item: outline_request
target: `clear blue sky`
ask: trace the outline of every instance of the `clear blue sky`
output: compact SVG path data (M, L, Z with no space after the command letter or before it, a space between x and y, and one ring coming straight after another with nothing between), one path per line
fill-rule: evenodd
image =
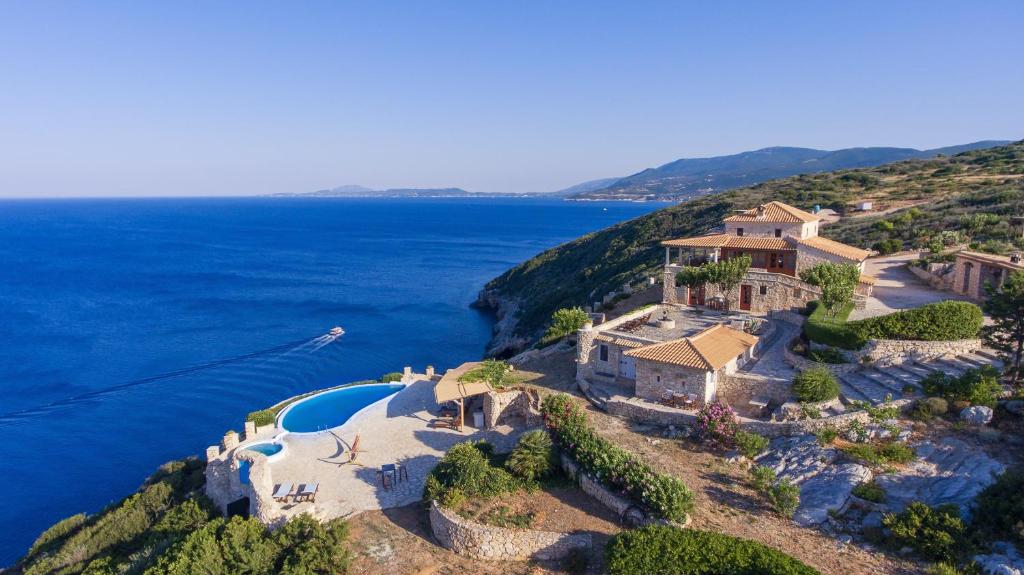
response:
M593 178L624 175L681 157L717 155L775 145L832 148L875 145L933 147L986 139L1024 138L1024 3L1019 0L971 2L535 2L85 2L33 0L3 3L0 13L0 196L213 195L301 192L350 183L374 187L457 186L476 191L549 191Z

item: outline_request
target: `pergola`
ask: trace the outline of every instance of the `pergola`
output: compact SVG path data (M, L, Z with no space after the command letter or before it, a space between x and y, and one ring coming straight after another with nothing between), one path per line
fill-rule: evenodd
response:
M465 399L492 391L491 385L483 381L476 381L472 382L460 381L460 378L468 372L480 366L482 362L467 362L455 368L447 370L435 386L434 390L435 400L439 405L452 401L456 402L459 407L457 426L460 431L464 422Z

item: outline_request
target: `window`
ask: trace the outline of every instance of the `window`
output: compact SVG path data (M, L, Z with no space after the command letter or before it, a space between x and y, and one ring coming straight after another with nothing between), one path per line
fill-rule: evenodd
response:
M657 375L656 378L656 382L659 383L661 382L661 378L660 375Z
M776 238L778 238L782 237L782 229L778 228L777 227L774 231L774 234Z
M743 236L744 234L744 229L742 228L737 228L736 231L737 236Z
M608 362L608 346L602 343L599 347L599 357L600 361Z
M801 296L801 292L800 288L794 288L793 292L793 296L797 298L798 298Z
M767 286L765 285L761 285L759 289L759 292L762 296L767 294Z

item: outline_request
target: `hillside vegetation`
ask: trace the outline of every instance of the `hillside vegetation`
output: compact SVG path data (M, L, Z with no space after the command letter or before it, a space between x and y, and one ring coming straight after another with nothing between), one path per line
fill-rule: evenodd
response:
M795 176L699 198L587 235L544 252L490 281L484 290L492 296L520 302L513 329L516 335L532 338L539 336L554 309L587 304L616 287L654 275L660 278L659 268L664 258L661 240L702 234L719 225L725 215L776 199L810 211L814 204L844 212L852 200L874 199L876 209L900 208L891 213L847 218L822 228L821 235L866 248L887 239L901 247L925 247L937 240L949 244L959 241L971 242L975 247L997 251L1022 247L1019 228L1012 233L1010 216L1024 213L1024 141L1008 145L927 160L909 160L878 167Z

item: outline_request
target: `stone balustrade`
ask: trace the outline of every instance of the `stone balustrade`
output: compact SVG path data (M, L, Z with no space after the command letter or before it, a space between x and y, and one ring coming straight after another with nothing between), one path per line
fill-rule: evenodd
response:
M443 508L435 500L431 505L429 516L433 535L441 546L457 553L489 560L510 560L521 561L530 560L549 561L563 559L577 550L588 552L593 548L591 533L562 533L525 529L514 529L488 526L463 518L453 511Z

